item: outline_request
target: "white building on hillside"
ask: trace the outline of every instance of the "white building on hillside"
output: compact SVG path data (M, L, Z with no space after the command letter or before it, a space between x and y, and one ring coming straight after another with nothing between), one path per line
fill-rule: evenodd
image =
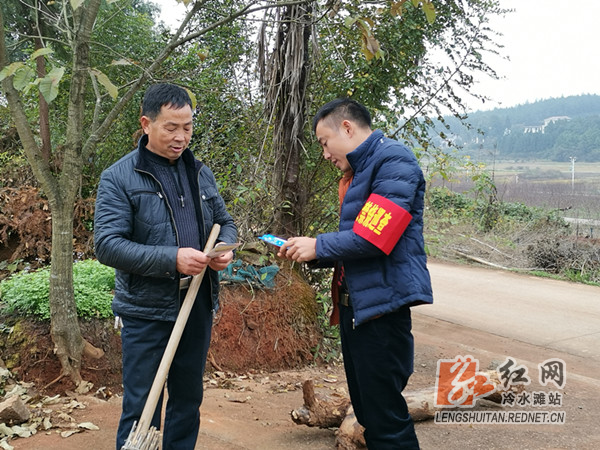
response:
M555 116L544 119L543 125L530 125L524 127L524 133L544 133L546 128L550 123L554 123L558 121L565 120L569 121L572 119L568 116Z

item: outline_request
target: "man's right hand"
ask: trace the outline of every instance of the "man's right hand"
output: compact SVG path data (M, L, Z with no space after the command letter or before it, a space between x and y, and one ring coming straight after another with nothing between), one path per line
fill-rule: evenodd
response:
M307 262L316 259L316 246L317 242L316 238L304 237L294 237L287 239L285 244L281 246L278 255L279 257L293 260L299 262Z
M212 260L206 256L206 254L193 248L179 248L177 253L176 264L176 268L179 273L186 275L196 275L202 272Z

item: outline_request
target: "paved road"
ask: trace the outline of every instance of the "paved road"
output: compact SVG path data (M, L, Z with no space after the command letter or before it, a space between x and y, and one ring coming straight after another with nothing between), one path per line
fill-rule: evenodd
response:
M430 262L428 266L431 274L434 292L434 305L415 308L416 313L531 344L600 362L600 288L567 282L553 280L486 268Z
M416 427L422 449L437 449L458 450L466 448L547 450L552 449L595 450L600 448L600 430L598 426L600 379L600 288L540 278L482 267L430 262L429 267L432 277L434 292L434 305L419 306L413 309L413 329L416 345L414 379L426 379L433 371L430 361L472 355L480 364L479 370L493 369L509 357L526 368L530 383L524 390L532 395L536 392L555 389L553 384L543 385L538 364L551 359L560 359L565 362L566 383L562 393L564 402L554 410L565 414L566 421L564 425L534 424L464 424L442 425L429 421L417 423ZM544 408L520 407L503 407L504 411L537 411ZM480 405L485 410L490 405Z

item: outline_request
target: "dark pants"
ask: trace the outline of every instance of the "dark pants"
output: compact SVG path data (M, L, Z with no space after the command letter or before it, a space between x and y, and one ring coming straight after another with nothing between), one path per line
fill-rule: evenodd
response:
M192 309L168 374L167 387L168 396L163 431L163 450L194 450L199 429L200 419L199 409L203 398L203 375L211 336L212 318L209 296L203 295L198 297ZM118 430L116 448L120 450L129 435L134 422L139 419L175 322L147 320L129 317L122 317L123 327L121 335L123 359L123 384L124 388L122 412ZM152 419L152 425L160 429L160 415L162 408L162 396Z
M345 370L352 404L358 422L365 427L365 440L369 450L418 449L419 445L412 420L402 393L413 371L414 351L414 344L411 332L411 316L409 307L404 307L397 311L374 319L353 328L353 314L352 307L340 306L340 323L341 339Z

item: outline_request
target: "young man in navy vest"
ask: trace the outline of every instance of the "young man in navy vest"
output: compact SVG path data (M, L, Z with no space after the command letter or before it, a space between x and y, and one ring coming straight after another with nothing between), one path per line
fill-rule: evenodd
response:
M425 186L423 174L412 151L396 141L386 138L380 130L371 130L371 118L367 109L353 99L341 98L328 103L319 110L313 121L313 130L326 158L344 173L339 188L341 201L339 231L314 237L292 237L280 248L279 256L300 262L335 266L332 295L334 301L333 324L339 320L344 363L351 400L358 422L365 427L365 438L369 450L419 449L418 439L402 393L413 370L414 350L410 306L433 302L430 278L426 263L423 235L423 213Z

